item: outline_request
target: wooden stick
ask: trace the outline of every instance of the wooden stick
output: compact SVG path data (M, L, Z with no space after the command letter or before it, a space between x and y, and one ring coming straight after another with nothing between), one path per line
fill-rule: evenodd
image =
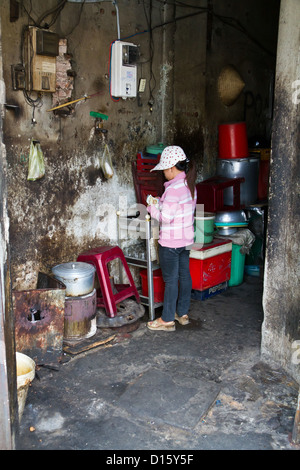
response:
M112 345L106 344L110 342L114 339L116 335L113 335L103 340L92 342L88 344L84 344L84 342L81 346L80 344L71 346L66 344L63 348L65 352L75 355L89 350L100 346L108 347Z
M91 98L91 96L85 96L81 98L76 100L65 103L61 105L55 107L48 110L46 111L48 112L53 111L60 108L65 107L74 103Z
M104 93L102 92L98 92L91 95L86 95L83 97L76 100L71 101L57 106L46 111L48 112L53 111L60 108L65 107L83 100L89 99L95 96Z

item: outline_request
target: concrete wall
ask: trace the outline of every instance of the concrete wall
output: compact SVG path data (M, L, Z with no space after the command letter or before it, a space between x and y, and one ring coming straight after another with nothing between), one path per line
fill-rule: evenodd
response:
M5 117L4 137L7 151L8 175L8 190L13 289L29 288L35 285L38 270L49 271L53 265L75 259L79 252L92 246L114 243L116 239L116 221L115 212L119 205L119 199L126 200L129 207L135 200L131 171L131 163L138 151L161 140L160 65L162 61L162 50L156 47L153 67L157 81L155 93L156 97L152 112L148 106L148 89L140 98L115 102L110 98L108 78L110 43L118 37L116 9L110 2L83 5L67 3L52 30L67 40L67 50L74 76L72 99L100 93L73 106L71 112L66 107L59 115L46 111L56 104L51 94L43 93L41 106L35 109L34 117L37 124L32 124L33 108L26 103L22 91L14 91L12 87L10 65L20 63L21 35L22 29L28 22L28 15L21 8L19 18L11 23L9 17L9 1L0 4L3 30L4 77L6 84L6 102L19 107L6 110ZM121 38L143 32L147 27L143 6L126 0L120 4L120 30ZM35 182L27 181L29 145L32 138L39 139L44 155L46 169L44 178ZM149 79L149 52L148 33L133 36L130 40L140 46L141 55L138 75ZM114 170L114 177L106 181L100 168L100 160L106 142L108 146ZM90 110L109 115L104 124L107 134L94 135L94 118L90 117ZM50 0L46 2L33 1L30 16L36 20L41 14L58 3ZM153 20L156 24L161 22L160 9L154 9ZM158 44L162 43L162 29L157 29L154 40ZM44 20L51 22L51 15ZM36 93L31 93L32 98L36 99Z
M300 139L300 117L299 113L300 99L300 38L299 34L300 12L300 6L298 0L283 0L281 4L276 72L275 101L272 143L272 153L270 183L268 231L263 302L265 317L262 332L262 352L263 356L279 362L300 382L300 376L299 365L300 361L299 284L300 273L299 256L299 225L300 221L299 198L299 183L300 165L299 161Z
M12 90L11 65L22 62L21 48L23 27L36 21L58 3L53 0L24 2L16 18L10 18L10 1L1 2L0 10L3 29L3 48L4 78L6 86L6 103L19 107L6 109L4 123L4 140L6 145L8 174L8 201L13 289L21 289L35 286L37 271L42 270L48 272L53 265L75 259L79 252L92 246L114 243L116 239L115 209L126 201L129 206L136 202L130 166L137 152L160 141L182 145L188 155L196 160L199 180L214 174L217 155L217 127L220 122L244 119L244 97L243 92L234 105L226 108L220 101L217 90L217 80L222 67L230 63L236 67L245 82L245 88L256 96L260 93L264 106L259 120L253 109L249 109L246 118L251 133L259 133L266 128L266 114L270 108L268 100L271 77L274 72L274 57L260 46L275 52L278 13L272 0L262 2L249 0L224 2L220 0L189 1L194 7L185 8L155 1L145 3L128 0L119 0L120 37L140 46L138 78L147 78L146 91L137 99L114 101L110 98L108 69L110 43L118 38L116 8L109 2L79 4L67 2L51 29L67 41L67 59L70 63L71 99L99 93L90 99L81 101L59 113L47 112L56 102L51 94L43 93L41 106L35 109L34 116L36 124L32 124L33 107L26 103L23 92ZM99 157L103 153L104 139L94 133L94 119L89 116L90 110L107 114L105 141L111 154L114 171L114 177L106 181L99 166ZM45 177L34 182L27 180L29 146L32 138L40 140L46 167ZM49 14L40 23L51 22L53 15ZM242 31L237 22L224 16L240 21L246 28ZM250 31L255 40L244 32ZM152 2L151 16L149 8Z
M1 424L0 429L0 450L10 450L14 447L18 426L18 415L17 398L16 375L15 345L14 336L14 320L11 314L11 297L9 251L9 221L7 211L7 197L6 174L7 170L6 159L6 150L3 144L3 121L5 97L5 86L3 78L2 47L2 32L0 23L0 172L1 176L0 183L0 283L0 420Z

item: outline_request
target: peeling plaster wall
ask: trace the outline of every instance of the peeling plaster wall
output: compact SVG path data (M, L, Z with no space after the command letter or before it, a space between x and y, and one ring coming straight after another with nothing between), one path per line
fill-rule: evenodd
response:
M56 105L58 95L43 93L42 106L35 109L34 117L37 124L32 125L33 108L26 104L22 91L13 91L10 66L21 62L21 30L28 22L28 16L20 5L20 17L12 23L9 17L9 1L1 2L0 11L4 26L3 37L4 78L6 85L6 102L19 107L5 110L4 135L7 151L8 183L8 207L10 219L10 239L12 262L12 288L19 289L35 287L38 270L49 272L55 264L74 260L80 252L91 247L116 242L116 213L120 200L129 207L136 202L131 173L131 163L136 157L136 153L161 140L161 104L158 100L151 112L148 105L148 89L139 99L122 100L115 102L110 98L108 77L110 43L117 38L117 20L115 7L109 2L82 5L67 3L51 30L66 39L67 55L74 77L71 100L98 93L90 99L84 100L64 110L57 115L46 111ZM119 2L120 32L121 38L137 34L129 40L140 47L140 63L137 76L149 79L149 48L146 17L143 6L129 1ZM46 170L44 178L36 181L27 181L29 146L32 138L39 139L43 150ZM34 20L44 12L57 5L55 1L48 0L44 2L34 0L23 4ZM100 163L105 143L108 146L115 175L109 180L105 180ZM94 133L94 118L90 117L90 110L108 115L108 120L103 122L107 133L102 135ZM156 49L152 64L159 88L159 67L162 62L161 50ZM153 22L159 24L161 20L161 8L153 10ZM157 29L154 40L161 43L162 31ZM44 20L51 21L51 15Z
M0 435L0 450L10 450L14 448L16 438L18 430L18 417L16 373L15 344L13 330L14 332L14 320L11 314L12 308L12 303L10 287L10 267L9 244L9 220L7 212L7 194L6 175L7 171L6 158L6 149L3 143L3 121L5 97L5 84L3 78L2 45L2 23L0 20L0 172L1 176L0 183L0 420L1 424Z

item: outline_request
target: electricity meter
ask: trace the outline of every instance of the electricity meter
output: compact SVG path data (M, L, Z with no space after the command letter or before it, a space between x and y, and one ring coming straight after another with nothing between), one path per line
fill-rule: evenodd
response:
M136 65L138 54L138 50L137 46L131 43L120 41L116 41L112 44L111 57L111 79L110 83L111 95L115 97L120 97L124 99L134 97L137 95L137 76Z
M24 55L26 75L26 90L30 91L55 92L56 90L56 57L58 54L58 45L59 39L58 35L47 30L39 29L30 25L25 35L24 50Z

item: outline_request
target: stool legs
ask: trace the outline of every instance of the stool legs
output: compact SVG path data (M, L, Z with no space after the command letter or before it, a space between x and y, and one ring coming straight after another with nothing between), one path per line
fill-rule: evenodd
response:
M87 262L95 266L101 290L102 296L97 298L97 307L104 307L108 316L112 318L117 315L117 304L128 297L135 296L138 303L140 303L140 298L128 266L122 251L119 247L115 246L116 247L101 247L93 249L79 255L77 261ZM117 293L113 293L107 263L117 258L121 260L129 281L129 285L123 286L119 288Z

